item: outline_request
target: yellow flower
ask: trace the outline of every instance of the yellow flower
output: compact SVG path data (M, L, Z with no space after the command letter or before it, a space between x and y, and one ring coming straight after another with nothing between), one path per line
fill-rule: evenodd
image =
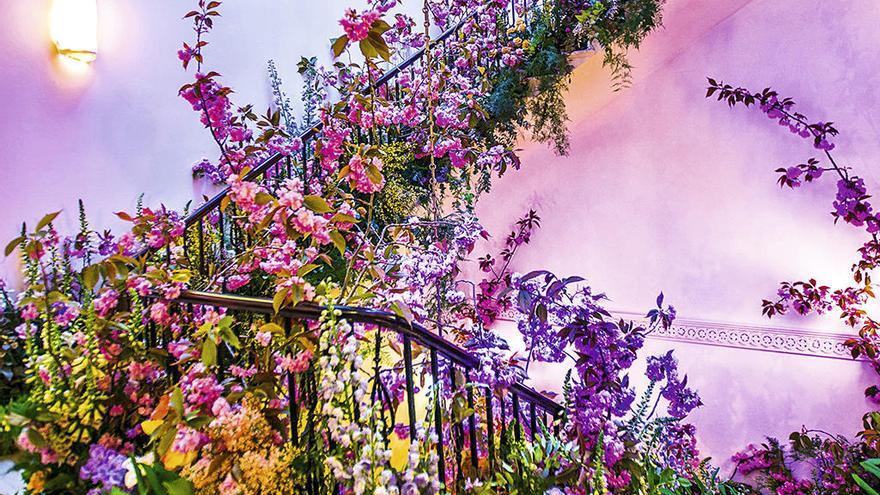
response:
M46 477L46 473L43 471L38 471L33 473L28 482L27 489L31 492L35 493L39 493L43 491L45 485Z

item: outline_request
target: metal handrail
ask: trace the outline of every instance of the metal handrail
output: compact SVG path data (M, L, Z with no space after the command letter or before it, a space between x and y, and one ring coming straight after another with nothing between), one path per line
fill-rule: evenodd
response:
M477 368L480 361L466 350L438 335L416 322L410 322L395 313L361 307L333 306L342 313L340 317L351 322L371 324L396 331L427 347L433 348L446 357L455 361L459 365L469 368ZM261 314L276 314L271 299L200 291L186 290L174 301L178 303L212 306ZM511 391L555 416L563 411L563 406L546 396L528 386L518 383L510 387ZM289 308L282 308L277 314L283 318L316 321L327 307L311 303L303 302Z

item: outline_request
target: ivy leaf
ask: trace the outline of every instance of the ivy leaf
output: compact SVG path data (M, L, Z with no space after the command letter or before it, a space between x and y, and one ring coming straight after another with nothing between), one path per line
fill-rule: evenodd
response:
M322 197L312 195L308 195L304 197L303 201L306 207L311 210L319 214L324 213L332 212L333 210L326 201Z
M57 212L47 214L39 221L34 231L39 231L43 228L49 225L60 213L60 211L55 211Z

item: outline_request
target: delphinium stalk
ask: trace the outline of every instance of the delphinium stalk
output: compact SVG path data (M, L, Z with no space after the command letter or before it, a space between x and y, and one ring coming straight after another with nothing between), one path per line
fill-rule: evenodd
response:
M291 138L297 135L299 131L293 111L291 101L283 89L283 84L275 64L274 60L270 59L267 64L268 75L270 84L272 88L273 100L276 110L280 112L283 120L286 131Z

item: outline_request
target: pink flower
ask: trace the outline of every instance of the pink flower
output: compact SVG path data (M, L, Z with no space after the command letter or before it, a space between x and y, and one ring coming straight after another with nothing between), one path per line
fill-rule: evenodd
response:
M352 188L365 194L370 194L380 191L384 185L384 177L380 176L384 163L378 158L366 159L359 154L355 154L349 162L349 172L348 179ZM370 174L379 176L379 182L374 182Z
M179 429L173 443L172 447L175 451L183 453L194 452L209 442L207 436L200 432L189 427L184 426Z
M151 306L150 313L150 318L155 322L160 325L167 325L171 323L171 316L168 311L168 307L166 303L162 301L157 301Z
M255 339L258 343L264 347L268 346L270 344L272 337L271 333L267 331L263 332L259 332L255 335Z
M293 210L299 209L302 205L303 199L303 187L302 182L298 179L287 179L284 183L279 192L278 203L282 206L289 208Z
M35 304L29 303L21 308L21 316L23 319L28 321L36 319L39 315L39 312Z
M276 357L276 363L282 370L293 373L301 373L308 370L313 354L310 350L306 349L306 350L301 351L293 358L287 355L279 357Z
M131 289L135 290L136 293L142 297L148 296L152 288L152 284L146 278L142 277L137 277L127 281L127 287Z
M380 13L373 10L367 11L360 15L353 9L347 9L344 18L339 21L351 42L358 42L367 38L374 22L380 17Z
M236 142L240 142L250 140L252 137L252 131L245 127L241 126L238 126L230 128L229 133L229 137L231 141Z
M119 296L118 292L112 289L104 291L94 300L94 308L99 317L105 318L117 305Z
M60 326L65 327L71 324L80 314L80 308L74 303L67 303L59 301L53 304L52 307L54 314L53 321Z
M234 291L246 285L250 282L250 276L246 274L237 274L229 276L226 280L226 289L230 291Z

